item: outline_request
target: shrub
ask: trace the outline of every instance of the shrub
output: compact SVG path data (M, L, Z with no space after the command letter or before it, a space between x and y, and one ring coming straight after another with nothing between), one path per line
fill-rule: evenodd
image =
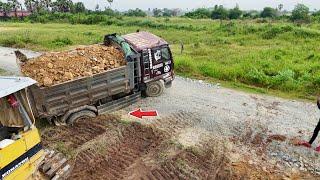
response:
M208 9L204 8L200 8L198 9L197 9L194 11L186 13L185 16L191 18L197 19L206 18L210 18L211 16L211 11Z
M146 17L147 15L145 12L138 8L134 9L135 10L132 9L128 10L125 14L125 16L129 16L140 17Z
M292 82L295 81L294 78L295 75L294 71L293 71L289 69L281 71L276 75L277 76L272 77L272 86L275 87L279 86L288 82Z
M249 82L254 84L257 85L268 85L268 76L261 70L259 70L255 68L254 68L250 70L249 73L246 74L246 78Z
M72 45L73 43L70 39L66 37L62 38L58 37L59 38L54 39L52 42L53 45L57 46L61 46L64 47L62 46Z

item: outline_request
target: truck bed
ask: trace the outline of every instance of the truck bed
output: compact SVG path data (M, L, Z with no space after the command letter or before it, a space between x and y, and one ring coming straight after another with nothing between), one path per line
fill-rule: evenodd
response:
M98 106L99 100L108 98L122 93L127 94L133 90L135 86L135 64L136 60L131 62L128 62L126 66L124 66L97 74L90 77L86 77L67 82L50 87L40 87L36 85L32 86L29 90L30 96L30 100L33 107L35 116L41 118L45 118L58 117L63 115L67 112L71 110L82 106L89 105L93 105Z

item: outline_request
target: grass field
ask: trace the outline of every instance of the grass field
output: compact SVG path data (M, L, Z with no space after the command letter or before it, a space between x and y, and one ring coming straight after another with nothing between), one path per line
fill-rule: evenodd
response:
M78 45L102 42L103 35L115 32L122 34L136 31L137 29L150 31L164 38L172 44L176 65L176 72L182 76L194 77L216 82L221 82L226 86L249 90L262 93L268 93L304 99L313 99L320 91L320 24L311 24L300 26L285 22L245 21L230 21L194 20L183 18L124 18L120 19L112 19L108 22L97 25L46 24L12 23L0 22L0 46L4 46L24 48L40 51L59 50L66 49ZM180 42L183 42L185 49L181 55L180 48Z

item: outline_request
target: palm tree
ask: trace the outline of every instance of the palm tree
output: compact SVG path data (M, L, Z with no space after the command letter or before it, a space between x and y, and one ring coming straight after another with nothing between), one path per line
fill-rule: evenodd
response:
M279 11L281 12L284 7L284 5L283 4L279 4L278 7Z
M108 2L110 6L109 7L111 8L113 1L114 0L107 0L107 2Z
M40 3L41 7L47 11L49 11L50 7L52 3L52 1L50 0L40 0Z
M17 0L9 0L7 1L10 6L12 9L10 10L14 10L15 14L15 17L17 17L17 10L21 8L21 3Z
M35 0L25 0L24 4L26 8L26 9L32 13L33 13L36 8L35 7Z

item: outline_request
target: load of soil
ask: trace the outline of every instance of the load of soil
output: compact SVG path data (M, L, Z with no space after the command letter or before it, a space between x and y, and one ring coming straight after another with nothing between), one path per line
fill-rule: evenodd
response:
M46 87L51 86L68 81L83 77L87 77L96 74L125 65L126 63L123 52L115 47L113 46L96 45L87 46L79 47L73 50L60 52L52 52L43 54L39 57L30 59L25 63L21 65L21 70L24 75L32 78L36 80L40 86L44 86Z

